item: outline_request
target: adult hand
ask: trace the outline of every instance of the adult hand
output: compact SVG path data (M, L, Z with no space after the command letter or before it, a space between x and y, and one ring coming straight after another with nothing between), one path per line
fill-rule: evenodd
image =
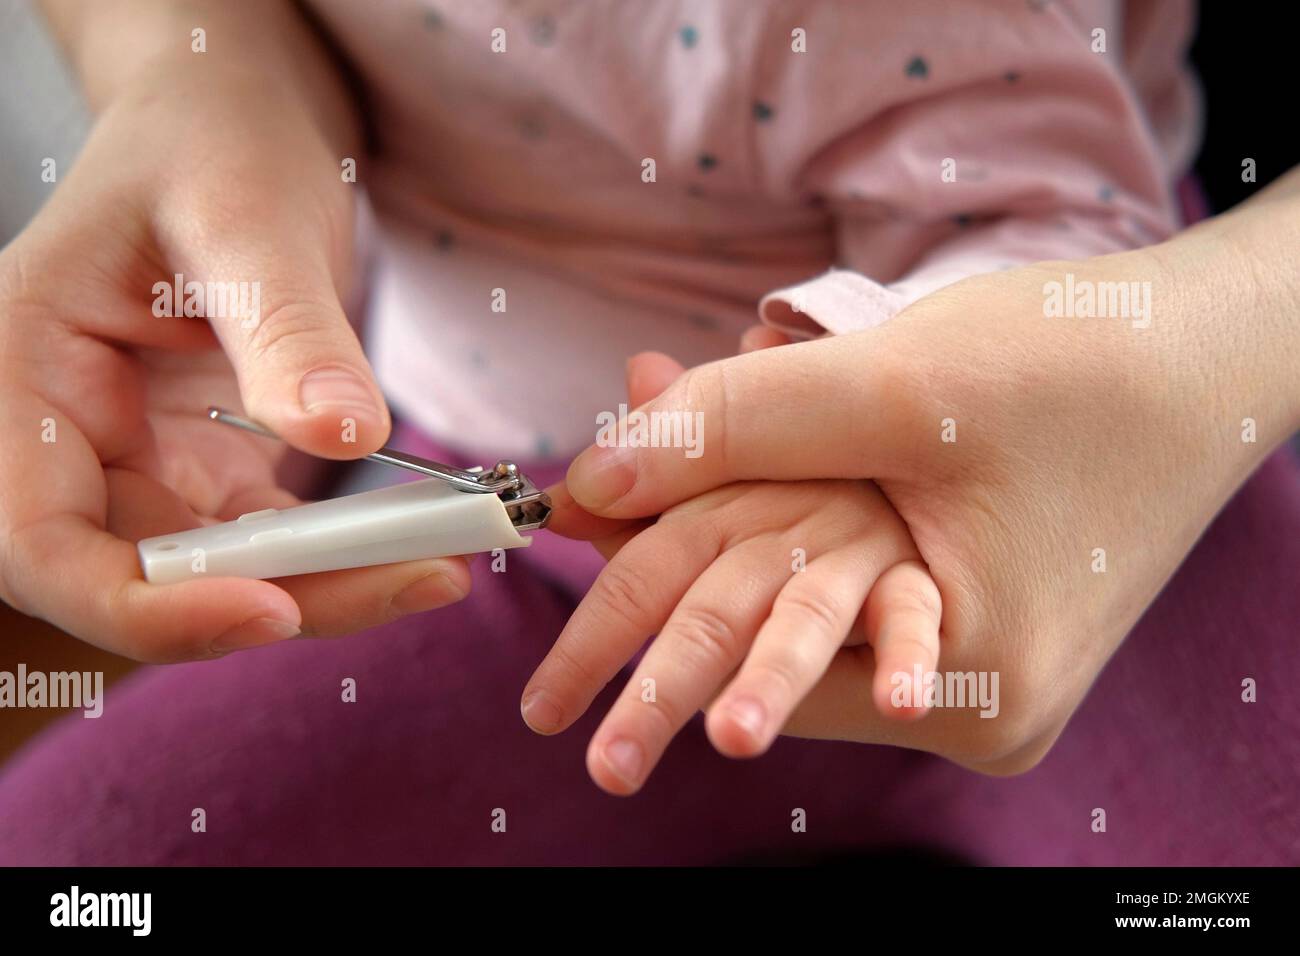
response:
M918 723L887 721L872 704L873 657L859 646L841 649L822 681L785 726L786 733L916 747L993 774L1030 768L1049 749L1102 667L1228 496L1266 453L1296 428L1299 405L1291 362L1297 346L1295 280L1261 286L1254 225L1238 221L1220 229L1195 231L1163 246L1075 263L1048 263L971 279L928 296L885 325L866 332L753 352L689 371L642 410L704 412L705 452L693 460L672 449L592 447L572 464L566 486L576 502L595 515L623 520L650 516L720 485L751 479L874 478L906 524L942 595L942 664L945 672L998 672L1000 695L995 719L981 718L979 709L937 709ZM1045 290L1070 275L1080 283L1150 283L1151 324L1125 318L1046 318ZM1244 419L1255 421L1256 441L1243 441Z
M383 444L390 427L389 414L339 302L350 277L354 187L342 181L338 148L348 126L341 85L312 48L298 14L286 5L186 7L154 3L132 13L109 4L71 11L108 22L77 23L75 53L103 110L77 163L37 218L0 256L0 422L7 445L0 467L0 595L8 604L119 654L146 661L201 659L305 633L344 633L457 600L470 586L463 559L425 561L267 581L206 577L164 587L143 582L133 541L296 501L275 479L278 444L211 424L202 414L209 403L244 409L300 449L328 458L358 458ZM178 273L184 283L242 283L247 298L186 315L183 301L158 298ZM189 30L198 15L227 45L206 57L189 53ZM152 38L168 53L130 57L122 44ZM303 93L307 85L327 102L314 108ZM124 34L114 16L127 16L133 28Z

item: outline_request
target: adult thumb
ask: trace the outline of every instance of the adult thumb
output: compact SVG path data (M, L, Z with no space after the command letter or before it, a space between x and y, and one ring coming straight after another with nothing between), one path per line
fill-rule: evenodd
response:
M875 330L756 351L690 369L658 396L630 414L601 441L582 452L567 470L566 485L574 500L587 511L608 518L638 518L658 514L673 505L733 481L888 477L909 446L916 445L919 425L900 378L874 346L880 332Z
M218 302L207 301L206 314L235 372L245 414L271 429L290 444L310 454L333 459L353 459L372 452L386 441L392 424L384 399L339 299L337 273L344 269L317 230L298 219L271 225L263 219L255 235L241 234L192 271L205 292L214 289Z

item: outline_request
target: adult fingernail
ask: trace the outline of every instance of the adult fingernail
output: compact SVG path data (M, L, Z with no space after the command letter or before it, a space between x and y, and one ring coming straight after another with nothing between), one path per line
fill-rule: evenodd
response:
M234 627L212 641L211 650L215 653L226 653L264 645L295 637L301 632L299 626L281 620L270 618L255 618Z
M558 706L543 691L534 691L526 696L521 703L521 714L526 724L534 731L546 734L554 733L561 726L562 714Z
M345 366L327 366L309 371L300 381L300 403L305 412L312 413L326 408L349 409L356 413L372 417L379 416L374 392L365 378L357 371Z
M390 605L397 616L407 615L445 606L463 599L467 592L460 584L441 571L437 571L420 578L401 589L391 600Z
M570 466L565 480L570 493L578 504L590 510L600 510L616 502L627 494L634 484L636 475L634 449L614 446L592 446L581 453Z
M767 717L765 707L757 699L750 697L740 697L730 703L727 708L727 712L733 721L754 740L761 740L766 724Z
M632 786L638 785L644 761L644 754L639 744L627 738L617 738L606 744L602 751L602 758L607 767L623 782Z

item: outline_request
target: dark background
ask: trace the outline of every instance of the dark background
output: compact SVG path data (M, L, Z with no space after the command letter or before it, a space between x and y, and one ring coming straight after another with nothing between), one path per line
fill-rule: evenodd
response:
M1300 161L1300 109L1294 97L1300 87L1295 71L1300 64L1300 47L1295 30L1283 25L1285 12L1300 12L1295 3L1243 3L1232 0L1203 0L1199 8L1199 24L1190 56L1200 77L1205 101L1205 137L1195 169L1213 212L1221 212L1246 199ZM1241 182L1241 162L1248 157L1257 160L1256 184Z

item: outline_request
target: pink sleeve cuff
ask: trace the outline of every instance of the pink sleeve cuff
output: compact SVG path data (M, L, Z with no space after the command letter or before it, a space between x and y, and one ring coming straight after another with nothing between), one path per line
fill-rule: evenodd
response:
M813 279L769 293L763 297L758 306L759 314L763 323L796 339L810 339L826 333L842 334L876 326L888 320L909 303L903 296L855 272L833 269Z
M913 272L898 282L885 286L851 270L833 269L812 279L767 294L759 301L759 317L764 324L797 339L809 339L825 334L843 334L880 325L925 295L972 275L997 271L1017 263L985 255L966 255L941 259Z

